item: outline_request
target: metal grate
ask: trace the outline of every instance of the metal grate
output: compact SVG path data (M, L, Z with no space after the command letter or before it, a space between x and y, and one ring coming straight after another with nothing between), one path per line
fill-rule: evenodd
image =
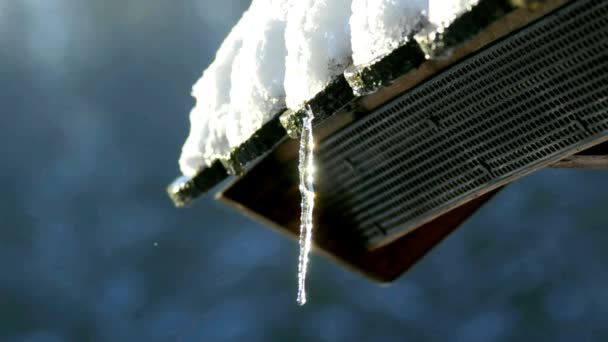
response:
M386 243L442 212L508 180L512 180L543 166L548 161L560 159L583 147L608 138L608 0L579 0L517 32L399 97L321 143L317 153L320 201L351 224L365 243L372 247Z

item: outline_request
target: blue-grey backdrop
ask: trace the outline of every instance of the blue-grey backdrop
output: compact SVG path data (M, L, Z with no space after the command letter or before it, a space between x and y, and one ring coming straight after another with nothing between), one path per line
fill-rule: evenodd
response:
M403 341L608 340L608 172L542 171L511 186L392 287L379 287L321 258L313 256L309 280L310 302L304 309L295 305L297 248L294 243L206 198L188 210L175 210L164 194L164 187L178 172L176 160L188 130L188 113L194 102L189 95L191 86L211 60L222 39L247 5L248 1L179 0L0 0L0 301L0 341Z

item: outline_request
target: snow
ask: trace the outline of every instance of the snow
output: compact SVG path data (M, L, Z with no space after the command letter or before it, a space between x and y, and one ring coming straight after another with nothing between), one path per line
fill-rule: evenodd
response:
M229 34L218 50L215 59L193 87L192 94L196 100L196 104L190 114L190 121L191 127L190 134L183 147L179 163L183 175L192 176L203 166L211 164L215 158L226 156L230 151L226 135L226 127L231 124L226 119L230 103L231 77L232 64L243 43L247 19L252 13L248 10Z
M429 0L429 21L437 26L439 30L441 30L450 24L460 15L470 10L473 6L477 4L479 0Z
M285 108L285 89L283 85L285 70L285 64L282 60L286 54L285 42L284 38L288 5L288 0L265 0L253 2L251 10L258 20L248 26L248 35L234 61L231 74L230 107L227 121L234 124L226 126L226 133L230 148L235 148L247 140L252 134L281 110Z
M423 24L431 25L429 34L442 30L450 24L459 16L468 11L477 4L479 0L353 0L350 24L353 55L353 62L356 66L368 64L384 56L407 42L409 37L421 29Z
M387 54L407 42L407 38L414 30L428 10L428 0L353 0L352 7L352 15L350 19L350 26L352 37L353 59L354 65L365 65Z
M403 44L427 16L433 26L429 32L439 32L461 14L470 9L479 0L253 0L252 4L221 45L214 60L193 88L192 94L197 102L190 114L191 131L183 147L179 163L182 174L192 177L203 167L220 158L227 158L231 150L244 142L283 108L299 109L327 85L335 77L341 74L349 64L364 65L384 56Z
M348 24L351 13L351 0L293 0L294 5L289 12L285 38L287 50L285 84L286 96L286 101L289 108L298 109L307 101L319 92L337 75L341 74L351 61L350 30Z

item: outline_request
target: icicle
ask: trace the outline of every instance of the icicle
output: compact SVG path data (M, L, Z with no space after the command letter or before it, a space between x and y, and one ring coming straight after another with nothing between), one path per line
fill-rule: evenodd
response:
M307 115L303 119L303 126L300 143L299 154L299 163L300 183L299 187L301 194L301 213L300 236L299 241L300 251L298 267L298 288L297 301L300 306L306 304L306 290L305 288L307 269L312 240L313 219L314 199L315 195L314 190L314 168L313 155L314 145L312 127L312 122L314 115L310 107L306 111Z

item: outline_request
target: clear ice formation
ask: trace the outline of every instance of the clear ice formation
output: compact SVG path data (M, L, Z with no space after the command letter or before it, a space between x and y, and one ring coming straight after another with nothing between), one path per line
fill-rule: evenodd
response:
M299 187L301 195L301 217L299 242L300 252L298 266L298 286L297 301L299 305L303 305L307 302L306 289L306 277L312 241L314 201L315 196L314 187L314 143L312 122L315 116L309 107L303 120L303 128L300 140L299 155Z
M406 42L421 22L429 22L433 30L440 31L461 14L469 10L479 0L253 0L252 4L233 29L220 47L214 60L194 87L192 93L197 102L190 115L191 130L182 150L179 164L183 175L192 176L201 168L212 163L215 159L227 157L232 149L244 142L284 107L298 109L325 87L335 76L341 74L350 63L365 65L385 55Z

